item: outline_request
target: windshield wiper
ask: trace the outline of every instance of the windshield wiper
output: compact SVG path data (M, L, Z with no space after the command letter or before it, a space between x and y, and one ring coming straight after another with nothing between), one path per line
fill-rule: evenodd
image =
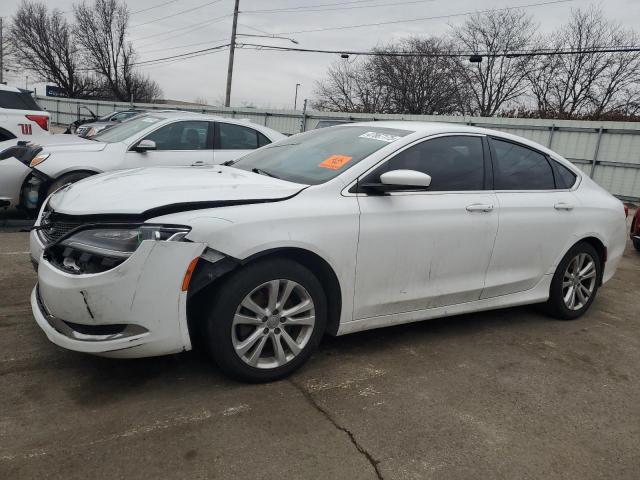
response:
M236 161L237 160L231 160L224 162L220 165L225 166L229 166L233 165Z
M259 168L255 167L250 170L255 173L268 176L274 178L278 179L281 178L275 175L276 174L271 173Z

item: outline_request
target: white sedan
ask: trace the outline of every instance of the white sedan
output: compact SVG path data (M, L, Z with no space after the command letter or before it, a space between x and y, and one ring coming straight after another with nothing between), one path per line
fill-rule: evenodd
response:
M437 317L524 304L544 303L549 314L561 319L576 319L589 309L600 286L613 276L625 247L626 227L623 205L566 160L542 146L517 136L471 127L430 123L376 122L332 127L297 135L247 155L231 165L199 169L179 168L138 169L96 176L63 188L48 199L31 234L31 252L39 274L31 301L34 317L51 341L67 349L113 357L142 357L190 350L193 344L205 346L225 373L249 381L270 381L290 373L308 359L325 333L336 335Z
M286 137L277 131L243 120L228 119L204 114L163 110L135 117L100 133L88 140L69 135L51 135L41 142L17 146L15 141L0 143L0 199L11 206L18 206L32 211L37 209L47 195L61 186L101 172L148 166L204 166L223 163L237 158L253 150Z

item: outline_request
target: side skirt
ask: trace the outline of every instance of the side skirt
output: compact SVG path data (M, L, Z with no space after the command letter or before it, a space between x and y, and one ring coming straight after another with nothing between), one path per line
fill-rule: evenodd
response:
M433 319L462 314L544 302L548 299L550 287L553 276L549 274L544 276L535 287L527 291L483 299L471 302L408 312L366 318L343 323L339 327L337 336L361 331Z

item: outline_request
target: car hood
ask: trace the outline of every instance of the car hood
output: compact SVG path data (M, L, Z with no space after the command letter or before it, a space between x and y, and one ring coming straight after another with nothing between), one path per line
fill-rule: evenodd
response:
M59 190L50 200L49 207L57 213L72 215L134 215L149 218L170 213L222 206L267 202L285 199L294 195L304 189L306 185L289 182L233 168L218 165L213 167L155 167L118 171L93 176Z
M106 147L106 143L94 141L79 137L75 135L63 134L53 134L44 139L34 142L42 146L44 152L54 153L57 152L86 152L101 151Z

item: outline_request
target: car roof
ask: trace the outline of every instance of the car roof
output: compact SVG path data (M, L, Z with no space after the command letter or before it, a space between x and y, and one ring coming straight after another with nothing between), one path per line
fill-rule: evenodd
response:
M496 130L466 125L458 123L413 121L377 121L373 122L359 122L351 124L347 124L328 128L349 128L365 126L370 127L393 128L413 132L422 136L434 135L444 133L478 134L492 136L522 144L547 154L557 159L562 157L557 153L538 143L519 136Z

